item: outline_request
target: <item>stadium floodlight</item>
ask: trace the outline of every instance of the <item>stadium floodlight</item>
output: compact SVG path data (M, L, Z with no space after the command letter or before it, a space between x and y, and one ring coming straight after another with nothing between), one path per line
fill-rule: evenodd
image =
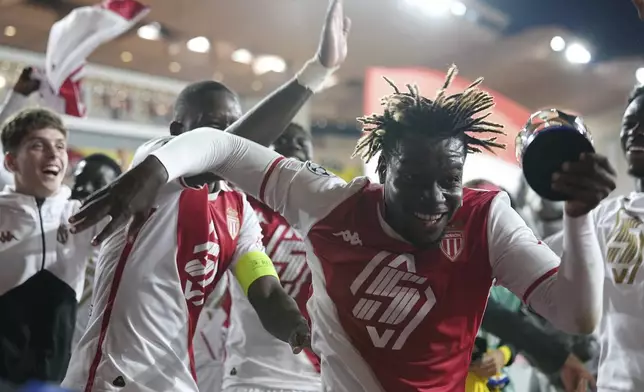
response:
M565 56L568 61L573 64L585 64L589 63L592 59L592 55L586 47L581 44L577 43L572 43L574 44L569 45L565 52Z

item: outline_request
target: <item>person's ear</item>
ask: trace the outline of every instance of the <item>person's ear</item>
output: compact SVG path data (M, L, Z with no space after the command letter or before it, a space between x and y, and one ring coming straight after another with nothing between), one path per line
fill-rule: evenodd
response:
M170 132L172 136L176 136L180 135L184 132L184 128L183 124L177 121L172 121L170 124Z
M17 169L17 164L15 156L11 153L6 153L4 157L3 163L6 170L7 170L12 173L14 173Z

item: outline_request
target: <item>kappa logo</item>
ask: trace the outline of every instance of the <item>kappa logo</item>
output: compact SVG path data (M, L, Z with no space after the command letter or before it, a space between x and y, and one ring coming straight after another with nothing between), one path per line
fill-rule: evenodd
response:
M461 231L448 231L444 236L441 242L440 247L443 253L447 258L453 262L459 257L463 250L465 245L464 233Z
M347 230L332 234L337 237L341 236L344 241L348 242L352 245L358 245L362 246L363 244L357 232L353 232L353 233L348 230Z
M230 234L233 239L235 239L239 233L240 229L240 221L238 212L234 209L229 207L227 210L227 227Z
M322 166L318 164L308 161L306 164L307 169L313 173L319 176L329 177L330 173Z
M4 231L0 232L0 243L7 243L18 239L9 231Z

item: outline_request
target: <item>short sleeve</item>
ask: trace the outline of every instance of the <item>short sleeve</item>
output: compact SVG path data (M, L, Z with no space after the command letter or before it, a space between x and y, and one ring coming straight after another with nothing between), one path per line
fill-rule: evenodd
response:
M560 259L546 244L539 240L527 226L516 211L511 208L509 199L505 193L500 193L492 202L489 213L488 226L489 257L493 273L493 277L497 279L497 283L507 288L526 303L530 294L538 285L549 277L555 274L560 263Z

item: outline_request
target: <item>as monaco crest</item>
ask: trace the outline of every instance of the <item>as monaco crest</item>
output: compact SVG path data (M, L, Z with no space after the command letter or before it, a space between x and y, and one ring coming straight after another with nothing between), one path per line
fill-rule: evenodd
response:
M240 227L240 221L238 212L232 208L227 208L227 226L229 233L234 240L239 233Z
M444 236L441 242L440 247L443 253L446 257L452 261L455 261L462 252L465 245L465 241L464 236L462 231L448 231Z

